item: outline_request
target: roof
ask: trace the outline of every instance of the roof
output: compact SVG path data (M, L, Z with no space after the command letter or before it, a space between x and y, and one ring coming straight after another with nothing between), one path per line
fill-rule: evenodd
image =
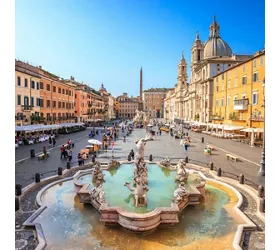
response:
M265 54L265 48L264 50L256 52L253 57L249 58L249 59L239 63L233 66L232 66L229 68L213 76L213 78L214 78L233 69L234 68L235 68L246 63L255 59L256 58Z
M147 90L142 91L145 92L166 92L172 89L170 88L151 88Z

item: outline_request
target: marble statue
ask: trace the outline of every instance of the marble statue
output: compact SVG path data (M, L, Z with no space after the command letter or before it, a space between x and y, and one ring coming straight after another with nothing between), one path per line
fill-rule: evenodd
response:
M135 112L136 114L134 118L133 117L133 122L136 123L140 123L144 124L144 123L147 119L146 114L142 111L136 110Z
M160 165L164 166L165 167L170 167L171 165L170 159L169 159L167 155L160 163Z
M96 185L92 190L90 194L91 199L96 201L100 203L105 202L105 193L102 188L101 182L97 180Z
M108 168L113 167L119 167L121 165L120 162L117 161L113 159L109 162L108 167Z
M146 197L146 193L149 189L147 185L143 184L142 180L135 177L136 187L134 188L130 186L130 182L125 182L124 186L125 186L133 193L135 200L135 206L138 207L140 205L144 205L144 207L147 203Z
M104 178L104 174L103 174L101 169L101 165L99 161L95 161L93 168L92 174L92 178L94 179L103 180Z
M179 185L179 186L174 192L174 197L173 201L176 203L179 203L187 198L188 194L188 193L185 187L185 183L183 182L182 181Z
M187 180L188 176L188 174L186 170L185 171L186 164L183 159L180 159L176 167L177 167L177 174L175 180L181 182L185 182L183 181Z
M146 193L149 189L147 185L148 181L148 170L145 161L144 157L145 155L145 148L146 142L150 139L146 138L143 138L139 140L137 138L135 141L136 145L134 163L134 179L133 177L135 188L131 187L130 186L130 182L125 182L124 186L125 186L133 193L135 201L135 206L144 206L147 204L146 197Z

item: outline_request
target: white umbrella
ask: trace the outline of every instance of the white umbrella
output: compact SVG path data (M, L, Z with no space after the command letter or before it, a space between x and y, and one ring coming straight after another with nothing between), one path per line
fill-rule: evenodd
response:
M175 128L175 126L173 125L171 125L170 128Z
M154 126L150 124L146 125L149 127L153 127Z
M102 142L99 141L95 139L92 139L88 140L88 143L96 145L102 145Z

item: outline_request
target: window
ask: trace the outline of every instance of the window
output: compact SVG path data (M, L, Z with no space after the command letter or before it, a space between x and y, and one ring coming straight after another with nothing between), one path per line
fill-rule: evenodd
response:
M75 98L77 98L77 94L75 94Z
M28 79L25 78L24 85L26 87L28 87Z
M65 102L62 102L62 108L65 108Z
M47 84L47 91L50 91L50 84Z
M47 120L50 121L51 120L50 117L50 113L47 113Z
M44 85L43 82L40 82L40 89L44 89Z
M62 94L65 94L65 89L62 89Z
M61 93L61 88L58 88L58 93Z
M61 103L62 102L58 101L58 108L61 108Z
M258 72L255 72L253 75L253 82L257 82L258 80Z
M224 104L224 98L222 98L221 101L221 105L223 108Z
M254 59L253 62L253 67L256 68L256 59Z
M50 100L47 100L47 108L50 108Z
M68 109L68 103L66 103L66 109Z
M40 99L40 107L44 107L44 100L42 99Z
M218 107L218 99L216 99L216 107Z
M21 86L21 79L18 75L17 80L17 85L20 86Z
M21 95L17 95L17 105L21 105Z
M200 50L198 50L197 53L197 61L200 61Z
M237 87L238 83L237 78L235 78L234 83L234 87Z
M35 89L35 82L33 81L31 81L31 88L34 89Z
M264 57L265 56L261 56L260 59L260 65L263 65Z
M36 83L37 90L41 89L40 88L40 84L41 83L37 82Z
M36 106L39 106L40 108L40 101L41 99L40 98L36 98Z
M68 95L68 90L66 88L66 95Z
M227 106L230 106L230 98L232 97L228 96L227 102Z
M29 105L29 99L26 95L24 98L24 105L27 106Z
M228 84L228 90L230 87L231 81L229 79Z
M56 101L53 101L53 108L56 108Z
M247 78L248 77L244 76L242 78L242 85L246 84L247 80Z
M216 86L216 92L220 91L219 90L219 86L217 84Z
M252 97L252 104L254 105L258 104L258 94L255 90L255 92L253 92Z
M53 92L56 92L56 86L53 86Z
M222 80L224 80L224 73L222 73Z
M34 97L31 97L31 106L35 107L34 106Z

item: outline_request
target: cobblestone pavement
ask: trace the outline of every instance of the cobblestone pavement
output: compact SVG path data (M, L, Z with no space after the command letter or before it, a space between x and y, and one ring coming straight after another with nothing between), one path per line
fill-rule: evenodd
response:
M205 143L201 143L201 140L195 140L197 139L201 139L201 135L193 132L189 132L191 139L191 145L186 152L183 147L179 145L180 140L170 136L168 133L163 132L161 136L156 136L155 140L148 142L145 150L146 158L151 154L155 157L154 161L158 161L166 156L173 158L178 158L173 160L174 161L188 156L191 162L203 165L205 166L211 162L213 162L215 167L233 173L234 179L242 173L244 174L246 178L258 184L264 185L264 177L258 177L259 167L256 165L244 160L237 162L230 161L226 159L226 153L221 150L213 151L213 154L209 156L204 155L203 150L207 142L211 142L213 145L224 148L225 150L234 154L239 155L250 160L257 162L257 157L261 150L260 148L251 148L247 145L229 140L208 137L204 134ZM40 161L35 158L30 158L22 162L16 163L16 183L19 183L25 186L33 182L32 177L34 177L35 173L45 173L42 178L53 175L56 170L60 166L64 168L66 167L66 160L60 158L60 152L59 147L50 151L50 158ZM146 136L146 129L134 129L131 135L127 136L125 143L123 140L123 134L120 130L119 138L115 142L114 151L110 146L107 152L102 152L97 156L103 161L107 161L112 155L118 159L126 159L131 149L135 150L135 138L142 138ZM79 151L87 145L88 136L89 130L85 130L84 134L78 135L79 139L75 142L75 146L73 150L73 162L77 161L77 155ZM69 138L74 139L68 135L62 140L64 141ZM96 137L96 139L101 140L101 133ZM250 151L247 158L246 150ZM77 164L76 162L71 165Z

